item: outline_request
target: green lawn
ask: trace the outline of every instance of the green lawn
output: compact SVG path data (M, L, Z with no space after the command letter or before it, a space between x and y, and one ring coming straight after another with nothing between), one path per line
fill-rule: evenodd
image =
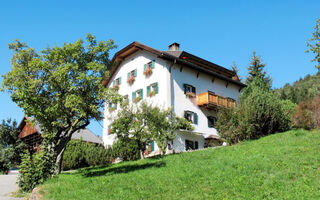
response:
M132 162L125 162L107 167L80 170L73 174L62 174L58 177L48 181L40 188L45 195L45 199L144 199L274 199L320 199L320 131L293 130L288 132L276 134L253 141L244 142L239 145L166 156L165 158L149 159Z

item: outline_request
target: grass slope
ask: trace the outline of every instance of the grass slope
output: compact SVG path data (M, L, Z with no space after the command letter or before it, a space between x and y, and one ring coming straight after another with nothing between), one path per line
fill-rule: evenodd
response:
M133 162L126 162L106 167L80 170L72 174L62 174L48 181L41 187L46 199L162 199L320 199L320 131L293 130L288 132L276 134L253 141L244 142L238 145L232 146L167 156L163 158L141 160Z

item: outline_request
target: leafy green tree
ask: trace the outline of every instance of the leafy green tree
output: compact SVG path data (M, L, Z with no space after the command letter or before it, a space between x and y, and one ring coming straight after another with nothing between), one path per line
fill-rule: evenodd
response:
M320 72L320 17L316 22L316 26L314 27L313 38L309 39L309 42L307 42L307 46L311 48L307 50L305 51L307 52L311 52L315 54L315 58L311 61L316 62L316 66L315 66Z
M109 57L109 51L115 48L114 42L111 40L97 42L96 38L90 34L86 35L86 43L80 39L73 43L65 44L61 47L56 46L52 48L49 47L39 53L32 48L17 40L13 43L9 44L9 49L13 50L14 54L11 60L12 66L12 70L3 76L2 90L6 91L10 94L13 101L20 107L21 107L26 115L32 117L40 123L45 134L51 135L50 148L56 159L57 168L54 173L60 173L61 167L61 162L66 145L70 141L72 134L78 130L86 127L92 119L99 120L103 119L103 113L99 108L103 106L104 99L113 100L120 97L117 96L114 90L107 89L101 83L108 74L111 64Z
M272 82L272 81L269 75L268 76L266 71L264 71L266 65L262 63L261 58L258 56L256 56L256 52L254 51L251 59L250 64L248 68L248 72L249 74L246 80L246 84L248 84L248 85L252 82L255 77L259 77L268 88L271 88Z
M192 128L191 124L183 118L176 117L176 116L171 109L163 110L155 106L155 107L143 101L142 103L131 105L127 105L123 106L119 112L116 118L111 125L111 134L116 134L117 140L124 141L133 140L137 146L140 152L140 156L143 160L144 156L144 151L146 150L146 146L153 141L155 141L163 154L165 153L168 142L173 140L176 136L175 132L180 128L191 130Z
M259 138L259 137L279 132L285 131L291 128L291 116L294 112L295 106L291 101L282 101L278 94L268 88L260 77L255 77L251 83L243 91L240 97L240 101L238 107L233 109L223 109L219 111L217 126L220 135L230 143L236 143L242 140L253 139Z
M17 128L17 123L15 120L7 119L8 120L3 120L1 124L0 125L0 171L4 173L7 173L10 167L18 166L20 164L21 160L21 156L20 154L24 152L25 147L24 143L18 138L19 132Z

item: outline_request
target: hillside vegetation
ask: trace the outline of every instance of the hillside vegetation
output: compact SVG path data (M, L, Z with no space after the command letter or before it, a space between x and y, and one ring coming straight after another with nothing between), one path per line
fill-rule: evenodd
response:
M316 74L311 76L309 74L303 78L301 78L297 81L295 81L292 85L288 84L287 84L283 87L277 90L279 93L282 99L286 99L290 100L295 103L300 103L298 102L309 100L320 94L320 71Z
M241 143L237 145L166 156L167 157L125 162L104 167L84 168L74 173L64 173L55 178L49 180L40 187L45 199L153 199L320 199L320 131L291 130L287 132L272 135L255 140Z

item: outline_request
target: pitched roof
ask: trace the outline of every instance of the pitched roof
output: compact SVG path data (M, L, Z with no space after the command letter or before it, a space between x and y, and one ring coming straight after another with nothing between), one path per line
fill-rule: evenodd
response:
M91 131L88 129L82 129L78 131L77 130L74 134L73 132L71 139L82 139L82 141L94 143L103 144L102 140L96 135ZM35 119L32 117L24 117L20 124L19 123L18 129L22 130L22 129L25 125L26 124L26 120L32 121ZM33 128L35 128L39 134L42 134L42 130L41 125L38 121L34 121Z
M120 64L124 59L126 57L140 50L144 50L154 54L163 59L169 60L175 62L184 66L190 67L204 73L209 74L213 76L234 84L238 85L241 87L245 87L246 85L237 80L234 80L233 77L236 76L236 73L230 70L211 62L206 60L184 51L161 51L150 47L135 41L119 51L113 56L112 62L114 65L110 72L110 76L105 78L102 84L106 86L110 80L109 79L113 76Z

